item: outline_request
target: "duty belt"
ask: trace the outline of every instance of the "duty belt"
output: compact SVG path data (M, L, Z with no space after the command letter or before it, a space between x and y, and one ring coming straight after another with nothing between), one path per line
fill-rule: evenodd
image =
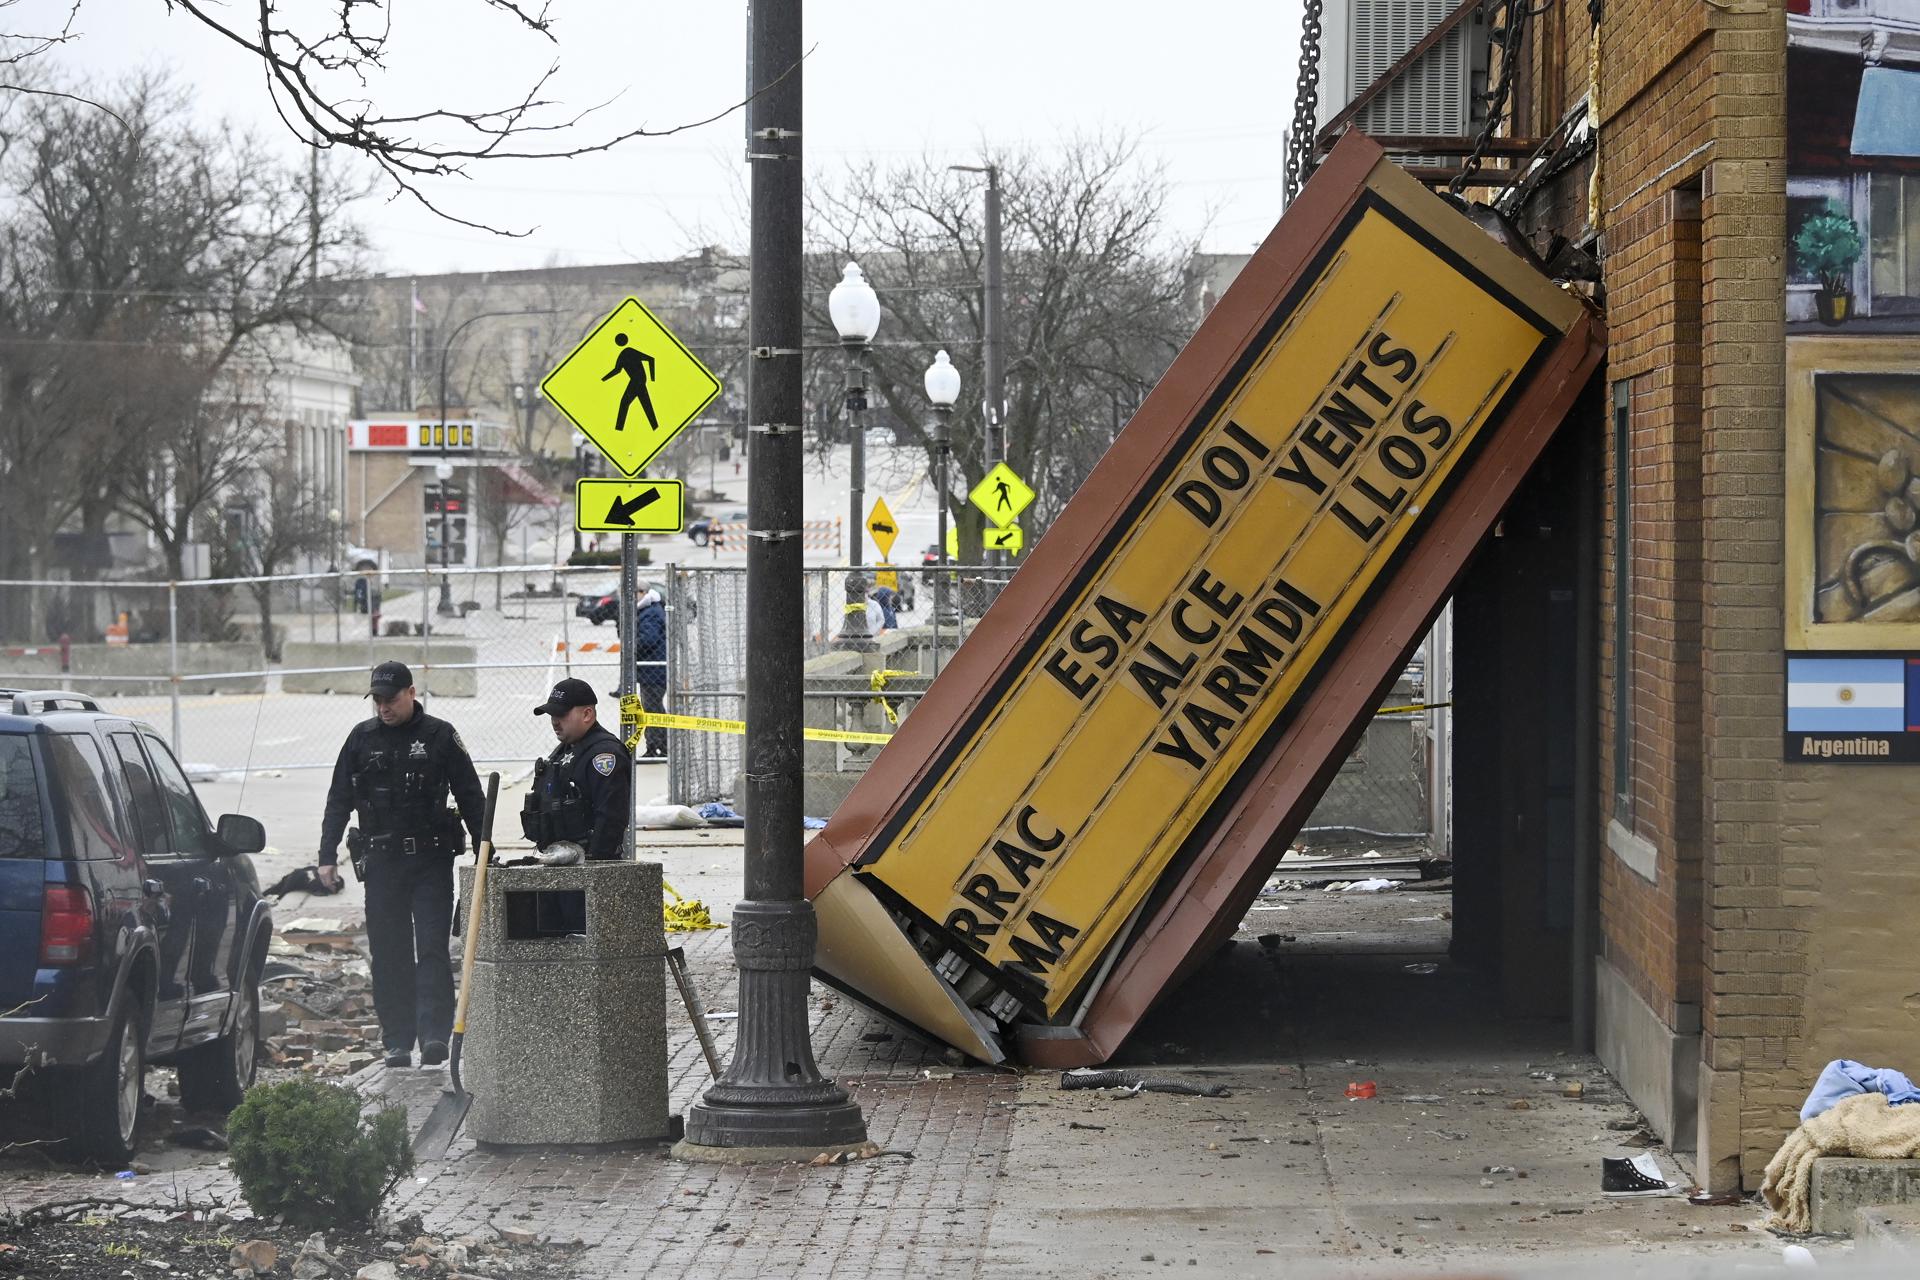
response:
M368 837L368 847L371 852L407 856L445 852L450 845L446 837L437 835L415 836L400 836L389 833Z

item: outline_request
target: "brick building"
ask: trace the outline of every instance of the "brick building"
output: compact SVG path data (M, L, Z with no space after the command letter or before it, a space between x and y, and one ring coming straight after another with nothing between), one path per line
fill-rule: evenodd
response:
M1913 542L1914 423L1920 412L1920 214L1920 104L1920 8L1913 0L1560 0L1532 7L1494 2L1476 13L1490 27L1490 81L1506 92L1495 145L1462 194L1499 210L1508 234L1601 302L1609 329L1609 362L1457 592L1456 953L1494 964L1510 1011L1568 1015L1653 1121L1715 1188L1755 1187L1823 1063L1835 1057L1920 1068L1920 996L1914 996L1920 873L1911 852L1920 794L1901 765L1849 762L1848 751L1906 748L1905 724L1860 740L1794 733L1802 689L1790 663L1848 661L1874 671L1920 651L1920 542ZM1471 137L1397 140L1439 185L1458 170ZM1819 214L1842 245L1825 284L1801 229ZM1339 101L1323 106L1323 145L1345 125ZM1327 1L1330 26L1372 3ZM1499 32L1509 22L1523 29L1505 58Z

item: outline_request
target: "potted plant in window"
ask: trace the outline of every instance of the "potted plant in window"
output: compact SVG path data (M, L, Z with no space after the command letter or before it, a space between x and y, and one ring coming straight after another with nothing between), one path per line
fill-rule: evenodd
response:
M1797 268L1820 281L1816 302L1819 319L1826 325L1841 325L1852 313L1851 275L1862 251L1862 242L1858 226L1836 203L1829 202L1827 208L1806 218L1794 235L1793 246Z

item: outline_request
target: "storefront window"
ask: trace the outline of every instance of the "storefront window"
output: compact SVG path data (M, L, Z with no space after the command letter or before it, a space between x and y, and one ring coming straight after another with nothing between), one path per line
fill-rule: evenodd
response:
M1874 314L1894 314L1920 311L1920 175L1873 174L1870 185L1870 275Z

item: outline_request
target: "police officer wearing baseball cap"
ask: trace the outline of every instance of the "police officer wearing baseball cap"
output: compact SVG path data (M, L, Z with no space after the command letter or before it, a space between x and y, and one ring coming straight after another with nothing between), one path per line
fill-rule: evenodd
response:
M595 690L584 680L569 678L558 681L533 713L550 717L558 744L546 759L536 762L534 782L522 810L523 834L541 850L541 860L552 866L587 860L615 860L624 856L624 836L632 818L630 754L621 740L599 723Z
M408 1066L417 1041L423 1067L445 1062L455 1013L449 942L454 900L453 861L463 850L463 826L478 848L486 801L469 753L450 723L427 714L415 691L409 667L391 660L373 668L369 692L377 714L351 729L336 763L324 808L318 872L328 886L338 886L337 849L350 813L358 814L359 829L346 835L356 872L364 885L374 1001L390 1067Z

